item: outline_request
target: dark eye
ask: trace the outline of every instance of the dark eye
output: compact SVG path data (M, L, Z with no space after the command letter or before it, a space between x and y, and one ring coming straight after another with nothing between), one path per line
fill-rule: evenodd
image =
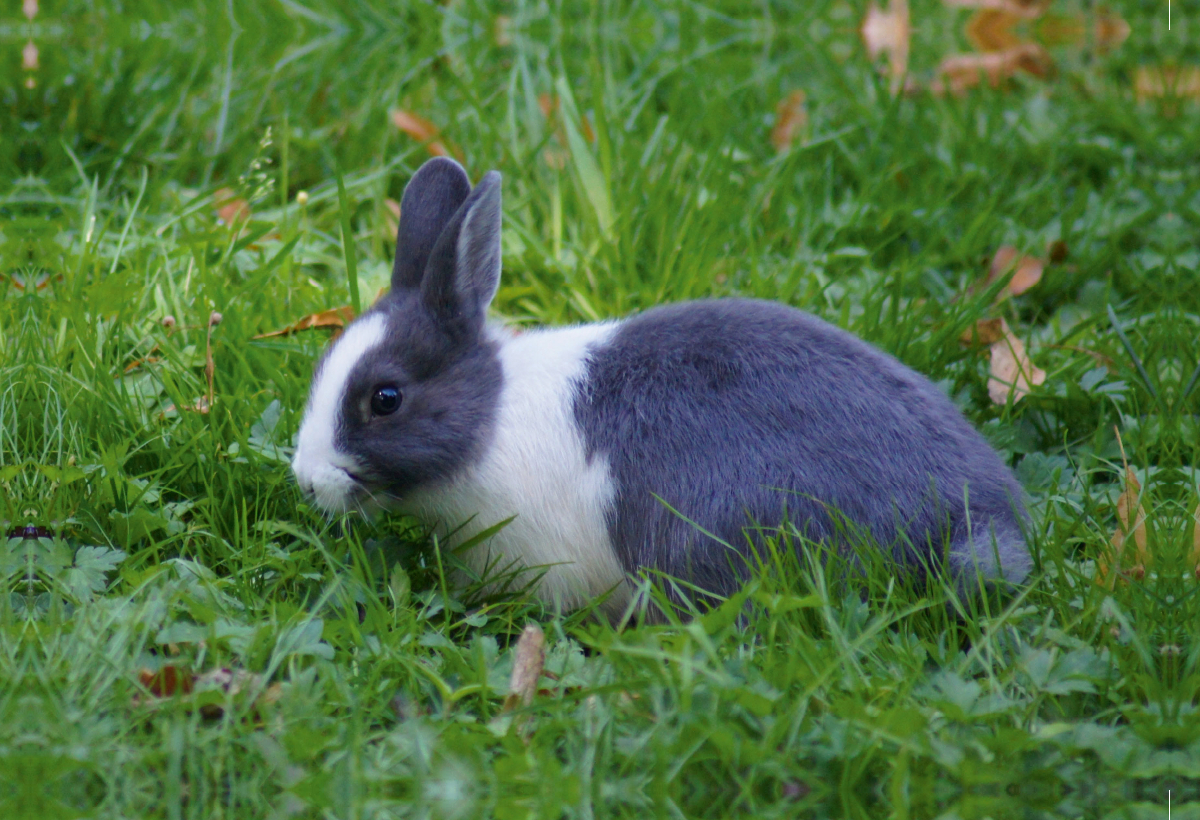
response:
M375 388L371 401L371 411L378 416L392 415L399 407L401 402L401 392L393 385L383 385Z

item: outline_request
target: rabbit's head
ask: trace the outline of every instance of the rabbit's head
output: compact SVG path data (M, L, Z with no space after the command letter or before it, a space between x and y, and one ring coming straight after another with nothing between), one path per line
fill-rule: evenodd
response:
M383 508L410 491L452 478L480 453L492 428L503 377L495 346L485 331L485 314L498 286L501 266L501 181L498 172L489 172L473 190L463 169L452 160L437 157L418 169L404 192L390 292L346 329L317 364L292 466L302 490L327 512Z

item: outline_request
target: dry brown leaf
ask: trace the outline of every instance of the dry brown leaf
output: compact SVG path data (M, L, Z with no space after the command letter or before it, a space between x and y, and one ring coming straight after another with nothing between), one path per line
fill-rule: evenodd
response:
M872 1L859 29L870 59L874 60L881 54L887 54L889 66L890 86L893 95L901 90L907 69L911 33L910 18L907 0L889 0L888 8L884 12Z
M221 188L213 193L213 204L222 223L226 225L232 225L236 222L244 222L250 220L251 212L248 204L244 199L238 198L233 190L228 188Z
M1001 320L1002 336L990 344L990 374L987 387L990 399L998 405L1005 405L1010 402L1015 403L1030 393L1033 387L1044 383L1047 374L1032 363L1021 340L1013 334L1005 322Z
M128 374L141 367L148 364L153 364L161 361L161 357L150 355L143 358L135 359L123 368L123 374Z
M1015 272L1006 289L1012 295L1020 295L1034 286L1039 282L1043 275L1045 263L1039 258L1024 255L1019 261Z
M997 250L990 264L989 271L986 282L990 284L1013 267L1019 256L1019 250L1013 245L1001 245Z
M401 213L401 208L400 203L390 197L384 200L385 213L384 211L384 229L388 238L393 239L397 237Z
M1119 524L1110 541L1110 550L1097 561L1096 582L1110 587L1109 579L1112 567L1116 566L1118 575L1139 579L1144 577L1146 568L1150 563L1150 557L1147 549L1146 516L1141 500L1141 488L1133 469L1125 464L1125 487L1117 501L1116 508ZM1133 539L1134 548L1131 557L1123 555L1131 535Z
M420 142L426 143L426 149L435 156L450 156L445 144L435 138L439 133L439 129L430 121L413 112L401 109L393 109L390 113L391 120L398 129Z
M1018 46L1023 42L1013 29L1023 18L1007 10L991 9L983 9L972 15L965 25L965 32L968 39L978 52L1001 52Z
M959 339L962 344L979 344L990 345L1003 338L1008 331L1006 322L1001 318L993 318L991 319L980 319L960 335Z
M510 694L506 697L503 707L504 711L512 710L518 706L530 706L537 689L537 683L542 674L545 656L543 631L535 624L530 624L524 629L515 648L513 669L510 680Z
M1116 48L1126 40L1131 32L1131 27L1123 18L1106 8L1100 8L1095 14L1093 21L1093 41L1097 50L1103 53Z
M1038 77L1046 77L1053 67L1053 61L1048 52L1041 46L1035 43L1023 43L1017 46L997 52L978 54L954 55L943 59L937 70L937 76L930 87L935 94L948 92L959 94L978 85L984 77L995 88L1021 70Z
M549 123L554 123L559 107L559 96L541 92L538 96L538 106L543 116ZM578 125L582 135L588 143L594 144L596 140L596 135L586 115L581 115ZM556 135L560 142L565 143L565 137L560 128Z
M1004 245L999 247L992 260L985 283L989 285L1013 271L1011 280L1000 293L999 297L1020 295L1034 286L1039 282L1044 272L1045 262L1038 258L1021 254L1014 246Z
M1069 253L1069 249L1066 243L1061 240L1055 240L1049 244L1047 252L1049 263L1055 265L1060 264L1068 258Z
M194 690L198 693L206 691L222 691L235 698L245 692L256 692L251 713L252 717L258 718L258 707L278 702L282 694L282 686L278 683L274 683L262 689L262 675L240 669L218 668L195 677ZM224 705L217 703L202 703L199 708L200 714L205 718L213 720L224 716Z
M260 719L259 708L277 702L282 694L282 687L278 682L262 688L263 676L240 669L218 668L197 675L191 671L169 664L154 673L147 669L139 670L138 680L149 692L149 697L133 696L133 704L153 707L162 699L179 695L189 708L197 709L203 717L210 720L220 718L224 713L224 704L208 702L197 702L205 699L196 697L206 692L219 691L234 697L250 692L255 695L249 714L254 721Z
M1200 579L1200 504L1198 504L1193 516L1194 523L1193 536L1193 543L1190 560L1194 568L1195 578Z
M547 166L559 172L565 168L568 160L568 154L564 146L565 140L561 129L556 129L553 140L548 142L542 153L542 157ZM537 101L539 109L542 115L548 122L552 123L557 112L558 100L556 96L544 92L537 95Z
M139 682L156 698L170 697L177 693L186 694L192 691L194 676L190 671L181 669L168 663L156 672L145 669L140 670L138 676Z
M234 697L249 692L254 694L254 699L250 714L253 719L259 719L258 707L272 704L281 698L283 691L281 684L273 683L263 689L263 676L243 669L217 668L196 676L193 689L197 694L204 692L224 692ZM199 711L201 716L211 721L223 716L225 707L221 704L200 704Z
M207 398L200 413L208 413L215 401L214 383L215 369L215 361L213 356L211 339L213 327L217 326L222 321L222 315L216 311L211 311L206 331L206 358L205 371L208 390Z
M1181 98L1200 98L1200 66L1168 66L1140 66L1135 73L1135 93L1139 102L1147 99L1168 97Z
M1082 15L1056 15L1044 19L1037 25L1037 40L1044 45L1050 47L1067 45L1072 46L1078 46L1082 44L1088 35L1088 19Z
M1144 565L1149 563L1146 538L1145 513L1141 500L1141 487L1132 468L1125 466L1126 486L1117 503L1117 513L1122 527L1114 534L1113 543L1118 552L1122 550L1129 535L1133 535L1135 547L1134 560Z
M537 100L539 110L553 131L553 139L548 142L542 153L543 160L549 167L560 171L565 168L570 158L570 154L566 146L568 142L565 131L558 119L559 99L556 95L543 92L538 95ZM582 115L578 123L581 134L589 144L595 144L596 136L587 117Z
M305 330L317 328L331 328L340 329L354 319L353 307L348 305L311 314L282 329L256 335L251 338L258 339L286 335Z
M8 280L12 286L23 292L43 291L51 284L51 272L47 269L35 271L14 271L9 275ZM61 273L55 280L63 280ZM0 282L4 277L0 276Z
M439 130L431 121L412 112L401 109L393 109L390 113L393 124L400 130L408 134L416 140L424 142L432 139L438 134Z
M968 8L998 11L1026 19L1031 19L1041 16L1049 4L1049 0L943 0L945 6L953 8Z
M802 90L794 90L777 104L775 123L770 136L771 144L781 153L787 151L798 138L802 138L808 127L808 116L806 108L806 93Z
M566 166L569 156L566 150L553 143L549 143L542 152L543 161L551 168L559 171L563 170Z

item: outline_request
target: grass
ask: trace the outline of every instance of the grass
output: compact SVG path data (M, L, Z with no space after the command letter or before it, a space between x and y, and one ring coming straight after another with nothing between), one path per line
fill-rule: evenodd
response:
M34 42L37 68L0 70L0 516L10 536L0 553L0 810L5 817L808 817L1163 816L1170 789L1176 816L1187 816L1200 774L1198 599L1190 554L1197 497L1196 282L1200 176L1187 140L1199 125L1194 101L1135 96L1140 69L1195 64L1194 45L1167 30L1159 3L1113 3L1133 33L1111 52L1065 42L1047 17L1017 30L1050 45L1057 72L953 96L893 95L857 36L863 3L503 3L503 19L481 2L84 3L44 2L30 23L9 3L0 30L10 55ZM388 277L395 226L388 205L429 152L388 118L399 107L430 119L475 178L494 167L505 175L504 279L494 311L516 323L567 323L622 315L670 300L741 293L790 302L854 331L939 382L1015 467L1032 500L1037 576L1015 596L960 599L940 585L920 591L878 566L852 584L782 543L738 596L694 620L616 629L583 613L559 613L519 593L490 598L446 579L455 562L408 520L328 522L301 500L286 463L324 331L255 339L311 313L373 298ZM956 341L980 318L1004 317L1048 376L1028 397L1002 407L988 400L988 353ZM1141 486L1151 564L1144 577L1096 584L1125 484L1122 449ZM927 83L943 53L966 51L965 13L914 0L911 76ZM1041 256L1057 240L1068 250L1031 291L1005 300L979 284L1000 244ZM529 621L545 629L549 672L531 706L503 712L515 638ZM771 147L775 105L796 88L806 93L807 126L789 151ZM222 187L248 201L250 218L219 222L213 200ZM1084 2L1053 2L1055 20L1097 13ZM538 97L559 102L549 121Z

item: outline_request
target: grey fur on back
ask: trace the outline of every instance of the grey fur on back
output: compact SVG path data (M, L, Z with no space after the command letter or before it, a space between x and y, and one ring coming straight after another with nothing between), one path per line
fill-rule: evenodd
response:
M777 527L785 516L809 538L838 542L838 527L825 506L832 505L905 564L916 564L914 552L948 547L952 571L960 574L977 564L984 576L1020 582L1031 567L1021 530L1022 490L1006 465L933 383L865 342L810 315L776 303L734 299L675 304L654 309L624 322L609 343L590 353L587 378L579 387L574 412L591 456L607 459L617 489L608 529L619 559L627 572L650 566L720 594L736 588L741 560L681 516L744 552L747 526Z

